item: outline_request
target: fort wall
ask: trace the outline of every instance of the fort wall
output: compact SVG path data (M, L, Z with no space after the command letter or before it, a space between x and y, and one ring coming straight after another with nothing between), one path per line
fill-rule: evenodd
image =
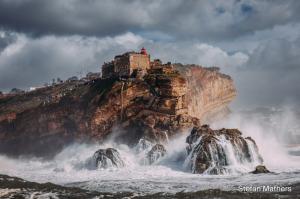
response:
M133 52L128 52L124 54L116 56L112 62L106 63L102 66L102 77L104 78L108 78L114 76L126 77L130 77L135 71L138 72L138 70L142 70L145 74L148 69L150 69L150 55L148 55L145 49L141 49L141 53Z

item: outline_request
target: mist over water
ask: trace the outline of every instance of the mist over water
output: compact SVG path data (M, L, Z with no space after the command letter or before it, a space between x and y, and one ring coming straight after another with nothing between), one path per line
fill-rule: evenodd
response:
M144 151L137 146L130 149L127 145L117 144L113 141L114 136L103 145L91 144L75 144L68 146L51 160L43 160L35 158L21 158L15 159L7 157L4 155L0 155L0 173L20 177L30 181L43 182L51 182L63 185L72 186L76 186L92 190L111 192L125 191L150 193L161 192L197 191L212 188L217 188L227 190L235 189L239 185L279 183L283 184L300 182L300 161L299 156L290 153L290 151L298 152L299 146L299 128L298 128L299 115L291 109L287 108L283 109L271 109L259 109L252 111L233 112L229 117L222 121L212 124L212 128L236 128L240 129L244 137L251 136L256 142L260 152L268 169L275 172L274 174L265 174L257 175L249 174L255 167L256 162L250 165L232 164L232 171L240 171L238 172L230 172L223 175L193 174L184 166L187 155L186 149L187 145L185 141L190 131L184 132L164 145L168 154L152 165L146 164L145 155L149 150L149 148ZM98 149L104 149L110 147L117 149L124 162L125 166L121 168L112 167L105 169L90 169L87 165L88 161ZM225 147L226 145L225 140L222 141Z
M273 107L267 107L257 108L253 110L246 110L232 113L229 117L221 121L212 124L212 128L238 128L243 134L244 137L249 136L254 139L264 160L264 164L274 171L282 172L280 171L291 171L300 168L300 156L296 154L300 147L300 114L295 107L290 105L291 106ZM293 150L295 153L291 153Z

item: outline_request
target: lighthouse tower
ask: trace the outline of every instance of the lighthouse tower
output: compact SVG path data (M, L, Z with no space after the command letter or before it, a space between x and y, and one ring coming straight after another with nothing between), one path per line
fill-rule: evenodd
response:
M146 49L143 47L140 52L140 54L144 55L148 55Z

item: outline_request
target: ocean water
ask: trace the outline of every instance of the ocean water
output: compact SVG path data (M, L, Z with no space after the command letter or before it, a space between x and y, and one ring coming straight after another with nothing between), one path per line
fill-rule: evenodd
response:
M229 119L211 125L215 128L223 127L230 128L239 128L243 133L243 137L250 136L257 142L260 153L264 160L264 165L274 173L266 174L250 174L249 172L253 171L257 163L249 164L237 164L236 162L230 166L230 172L223 175L193 174L184 166L183 157L187 157L185 139L189 132L183 132L181 136L170 140L166 145L168 153L165 157L153 165L149 165L145 164L145 152L140 151L138 147L130 148L125 145L116 144L112 140L102 145L78 144L75 143L67 147L62 151L52 160L43 160L35 158L21 158L15 159L0 155L0 173L19 177L27 180L41 183L48 182L66 186L73 186L101 192L110 192L114 193L119 192L154 193L162 192L166 193L189 192L211 189L219 189L227 191L238 190L239 186L249 186L274 185L287 186L300 183L300 148L295 139L299 133L297 126L299 120L291 119L284 123L277 110L267 114L255 112L255 116L247 113L247 117L240 113L233 114ZM92 170L86 167L87 161L98 149L112 147L118 150L125 164L125 167L119 168L113 167L106 169L98 169ZM291 141L287 138L283 139L284 135L292 136ZM283 125L287 128L278 128ZM280 114L286 114L280 110ZM288 117L296 117L294 114Z

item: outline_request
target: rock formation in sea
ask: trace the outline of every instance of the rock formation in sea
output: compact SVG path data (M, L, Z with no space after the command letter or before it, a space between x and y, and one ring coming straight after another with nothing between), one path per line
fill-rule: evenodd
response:
M106 76L91 79L71 80L46 87L39 88L33 91L17 94L5 95L0 98L0 153L11 155L20 155L53 156L69 143L85 141L104 141L107 137L112 136L118 141L134 146L143 138L155 143L164 143L179 132L214 118L227 112L229 102L235 97L236 93L232 79L228 76L221 73L215 68L207 68L196 65L164 64L157 60L148 63L148 55L144 52L133 54L125 54L121 56L116 56L115 61L104 65L102 71ZM129 56L142 57L138 63L143 63L146 68L141 69L135 69L126 76L121 76L121 70L124 59L132 60ZM109 73L118 66L119 73ZM125 74L133 68L125 68ZM137 62L133 62L131 67L135 67Z
M125 166L125 164L121 157L119 153L116 149L112 148L109 148L105 149L100 149L94 153L93 157L89 160L89 166L100 169L105 169L113 167L120 168Z
M165 148L162 144L156 144L156 146L155 144L147 154L147 157L149 164L153 164L155 163L165 156L167 152Z
M242 137L242 133L237 129L227 129L213 130L207 125L203 125L201 126L197 126L193 128L189 136L187 137L186 141L189 145L187 148L188 157L186 158L185 165L186 168L193 173L198 173L219 174L230 173L234 170L238 170L241 166L249 164L255 166L262 163L263 159L259 153L258 149L254 140L249 137L245 138Z
M253 171L250 173L257 174L266 173L270 173L270 171L263 165L260 165L256 166L254 171Z

